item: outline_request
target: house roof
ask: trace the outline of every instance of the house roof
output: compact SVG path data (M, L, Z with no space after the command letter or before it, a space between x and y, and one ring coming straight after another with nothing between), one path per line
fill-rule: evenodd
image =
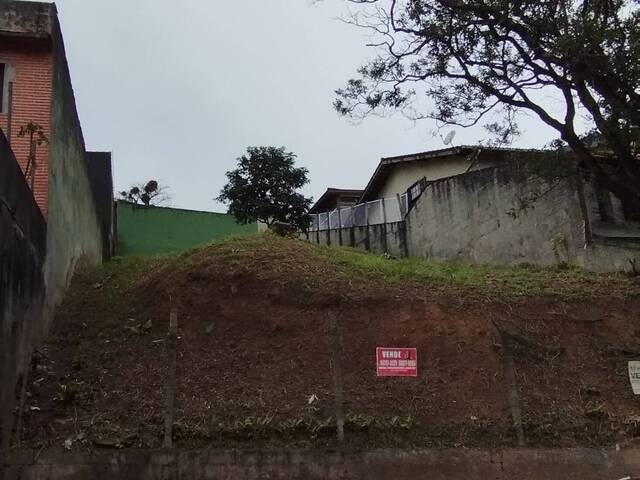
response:
M361 196L360 202L367 201L377 192L387 179L389 174L396 164L420 161L427 161L432 159L463 155L475 152L479 149L484 153L532 153L537 154L550 152L548 150L509 148L487 147L479 145L465 145L421 152L390 157L382 157L378 165Z
M326 211L322 208L334 197L339 196L352 196L358 199L361 197L364 191L357 189L348 189L328 188L309 210L310 213L316 213Z

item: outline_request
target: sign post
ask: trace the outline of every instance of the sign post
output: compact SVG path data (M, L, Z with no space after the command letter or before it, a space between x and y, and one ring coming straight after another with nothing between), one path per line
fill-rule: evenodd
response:
M378 377L385 376L408 376L417 377L417 348L387 347L376 347L376 368Z

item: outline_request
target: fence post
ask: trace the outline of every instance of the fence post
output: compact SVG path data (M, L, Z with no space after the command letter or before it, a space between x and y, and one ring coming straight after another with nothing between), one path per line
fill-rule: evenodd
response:
M339 245L341 246L343 245L342 230L342 221L341 210L338 206L337 210L338 214L338 229Z
M370 234L369 217L368 213L369 207L369 203L371 202L366 202L364 203L365 211L365 220L366 228L365 245L365 249L366 251L370 251Z
M327 245L329 246L331 245L330 232L331 227L330 222L330 212L328 211L326 212L327 218L327 227L326 231L327 241Z
M174 420L175 399L176 379L177 349L177 327L178 321L177 314L177 310L175 307L170 310L170 318L169 331L167 336L168 358L168 369L166 389L165 408L164 437L164 442L163 444L165 448L172 448L172 431Z
M351 206L351 212L350 239L350 246L355 249L355 231L356 223L355 210L355 206Z
M396 193L396 197L398 204L399 212L400 210L401 219L404 220L405 213L403 207L400 194L398 193Z
M344 443L344 422L343 399L343 381L342 362L340 342L340 330L338 314L335 310L328 311L329 323L331 354L333 377L334 394L336 417L337 440L340 444Z
M382 213L383 221L382 231L383 239L383 244L384 252L382 253L388 253L388 249L387 228L387 217L386 212L385 199L383 198L380 200L381 204Z
M507 393L513 424L516 434L519 447L524 447L526 442L522 422L522 417L516 377L511 347L508 333L504 332L500 326L494 321L494 325L496 329L499 343L502 345L503 355L503 364Z

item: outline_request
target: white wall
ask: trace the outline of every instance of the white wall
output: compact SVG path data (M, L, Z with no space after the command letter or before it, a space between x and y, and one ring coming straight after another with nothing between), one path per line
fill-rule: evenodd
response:
M385 183L376 196L376 198L384 198L395 197L395 195L404 193L409 187L425 176L429 182L430 181L465 173L471 166L471 171L492 166L493 162L488 161L484 159L473 164L470 160L471 155L460 155L441 158L428 159L396 164L392 169Z

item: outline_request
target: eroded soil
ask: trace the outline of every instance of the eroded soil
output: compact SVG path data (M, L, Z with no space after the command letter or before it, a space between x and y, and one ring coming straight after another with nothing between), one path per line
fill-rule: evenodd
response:
M608 290L587 295L509 295L508 289L466 288L439 283L389 282L375 273L352 272L316 253L316 248L295 240L260 239L248 242L212 246L178 256L136 262L116 260L106 267L78 273L55 321L47 343L34 355L23 409L22 430L15 446L85 448L156 447L162 444L165 388L168 380L167 334L170 308L177 308L179 328L174 440L178 446L297 445L321 446L334 444L332 381L327 319L330 309L339 315L342 340L347 443L356 446L483 446L516 445L504 379L503 348L496 334L497 326L508 333L513 351L526 441L533 446L607 445L634 441L640 434L640 401L630 391L626 361L640 359L640 300L637 295L615 296L615 279ZM418 378L376 378L375 346L418 347Z

